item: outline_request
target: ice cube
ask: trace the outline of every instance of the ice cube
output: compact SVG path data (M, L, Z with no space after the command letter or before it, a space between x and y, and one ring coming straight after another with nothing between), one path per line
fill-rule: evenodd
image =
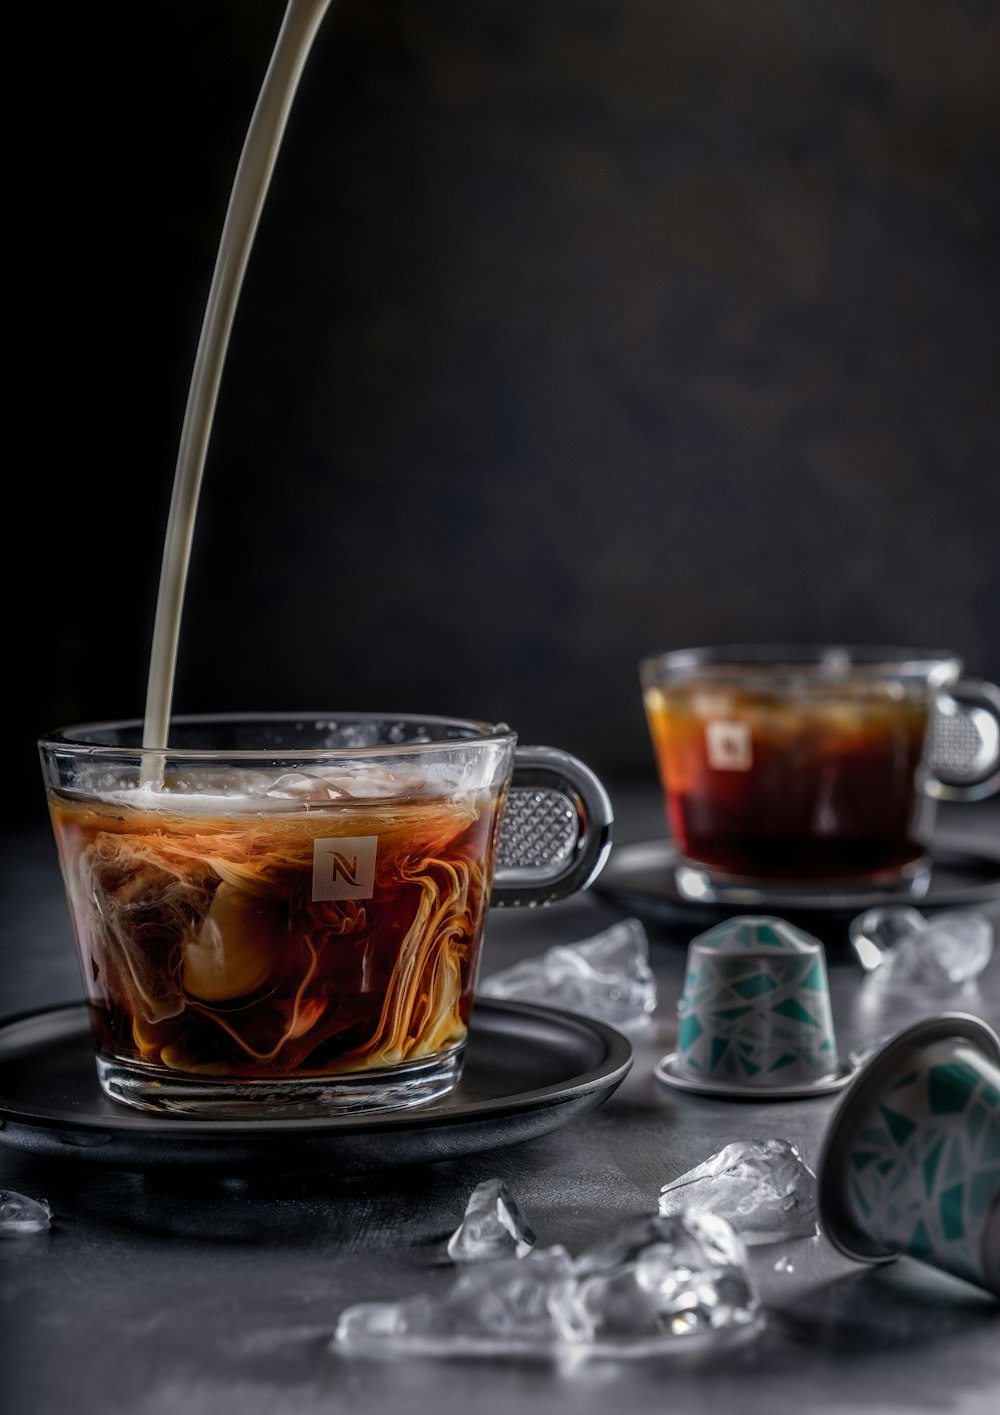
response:
M427 1355L468 1355L551 1350L557 1344L582 1342L588 1333L575 1297L573 1267L568 1251L559 1246L530 1252L521 1258L507 1258L471 1266L439 1297L426 1292L398 1302L361 1303L343 1310L337 1324L333 1345L374 1354L392 1355L402 1350Z
M605 1021L621 1029L639 1028L648 1022L657 1005L657 985L648 959L649 947L645 930L639 919L626 919L579 943L552 946L544 953L516 964L482 980L478 992L485 996L545 1002Z
M993 949L993 923L986 914L976 910L951 910L925 916L915 909L890 906L869 910L853 919L848 930L851 943L863 967L881 980L907 984L923 984L941 987L953 986L977 978L989 963Z
M0 1236L11 1237L41 1232L50 1228L52 1215L49 1204L44 1200L38 1200L12 1190L0 1189Z
M592 1246L576 1260L577 1294L594 1343L643 1342L653 1338L684 1338L755 1322L759 1315L760 1301L748 1270L745 1247L729 1222L715 1214L705 1212L643 1216L622 1226L607 1239Z
M915 908L894 906L869 909L852 920L848 930L852 946L863 968L870 973L879 970L893 954L902 939L923 928L924 916Z
M754 1331L762 1324L759 1298L746 1264L746 1249L727 1221L707 1213L664 1217L649 1214L626 1224L573 1260L562 1246L533 1250L522 1257L473 1264L441 1295L422 1293L399 1302L361 1303L342 1311L331 1348L369 1355L495 1356L501 1354L544 1354L569 1363L607 1355L626 1357L677 1352Z
M492 1177L475 1187L467 1204L463 1221L448 1240L447 1251L455 1262L473 1262L509 1257L522 1257L535 1247L536 1239L534 1232L522 1216L516 1203L503 1181Z
M319 773L293 772L285 773L276 778L267 791L267 796L275 799L314 803L326 802L332 800L343 799L347 792Z
M731 1143L689 1171L660 1188L659 1213L666 1215L710 1212L728 1221L747 1245L759 1245L801 1236L814 1236L819 1232L815 1174L804 1162L796 1146L783 1138L748 1139Z

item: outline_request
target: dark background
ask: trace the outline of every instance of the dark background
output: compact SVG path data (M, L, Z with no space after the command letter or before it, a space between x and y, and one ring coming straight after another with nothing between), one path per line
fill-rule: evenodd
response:
M635 665L645 651L720 641L837 639L952 647L975 673L1000 679L1000 9L984 0L355 0L332 2L299 88L243 289L206 467L174 700L177 710L384 709L508 719L526 740L565 746L614 779L653 775ZM142 713L163 533L195 349L235 166L283 13L282 0L97 1L29 7L7 60L28 93L12 125L11 390L9 495L28 493L30 514L7 519L14 788L27 811L44 812L34 738L56 724Z

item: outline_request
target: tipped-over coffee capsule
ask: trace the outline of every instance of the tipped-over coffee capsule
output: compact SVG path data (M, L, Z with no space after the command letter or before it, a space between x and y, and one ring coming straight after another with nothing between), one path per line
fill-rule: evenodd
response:
M889 1039L858 1071L837 1106L825 1136L817 1169L821 1229L844 1255L863 1261L882 1262L906 1255L970 1281L1000 1296L1000 1037L980 1019L963 1013L948 1013L917 1022Z
M824 950L821 941L785 920L769 915L747 915L730 918L691 940L689 947L684 989L678 1009L680 1018L677 1052L663 1058L656 1069L660 1079L681 1088L722 1096L749 1096L757 1100L829 1093L847 1081L850 1072L839 1060L834 1031Z

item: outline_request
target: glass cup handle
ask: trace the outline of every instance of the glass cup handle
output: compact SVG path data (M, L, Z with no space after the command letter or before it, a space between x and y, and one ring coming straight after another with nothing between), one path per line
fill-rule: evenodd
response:
M593 771L578 759L558 749L541 746L517 746L514 767L498 838L491 905L500 907L545 905L587 888L599 874L611 849L614 810L607 792Z
M1000 689L992 683L976 679L963 679L938 698L932 725L928 765L929 777L924 786L925 793L940 801L971 801L983 799L1000 790Z

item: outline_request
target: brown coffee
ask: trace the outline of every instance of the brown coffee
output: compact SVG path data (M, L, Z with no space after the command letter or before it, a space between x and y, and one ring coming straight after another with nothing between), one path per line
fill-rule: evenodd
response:
M486 916L502 790L436 795L424 790L390 799L284 800L240 804L237 796L202 798L141 790L119 793L105 802L48 792L98 1055L130 1064L152 1075L257 1079L324 1077L391 1068L445 1055L465 1042Z
M684 858L725 875L748 880L874 880L895 877L926 855L927 831L920 788L930 707L926 697L898 697L882 683L814 684L793 701L786 692L739 688L722 682L695 681L666 686L647 685L643 696L664 793L670 830Z

